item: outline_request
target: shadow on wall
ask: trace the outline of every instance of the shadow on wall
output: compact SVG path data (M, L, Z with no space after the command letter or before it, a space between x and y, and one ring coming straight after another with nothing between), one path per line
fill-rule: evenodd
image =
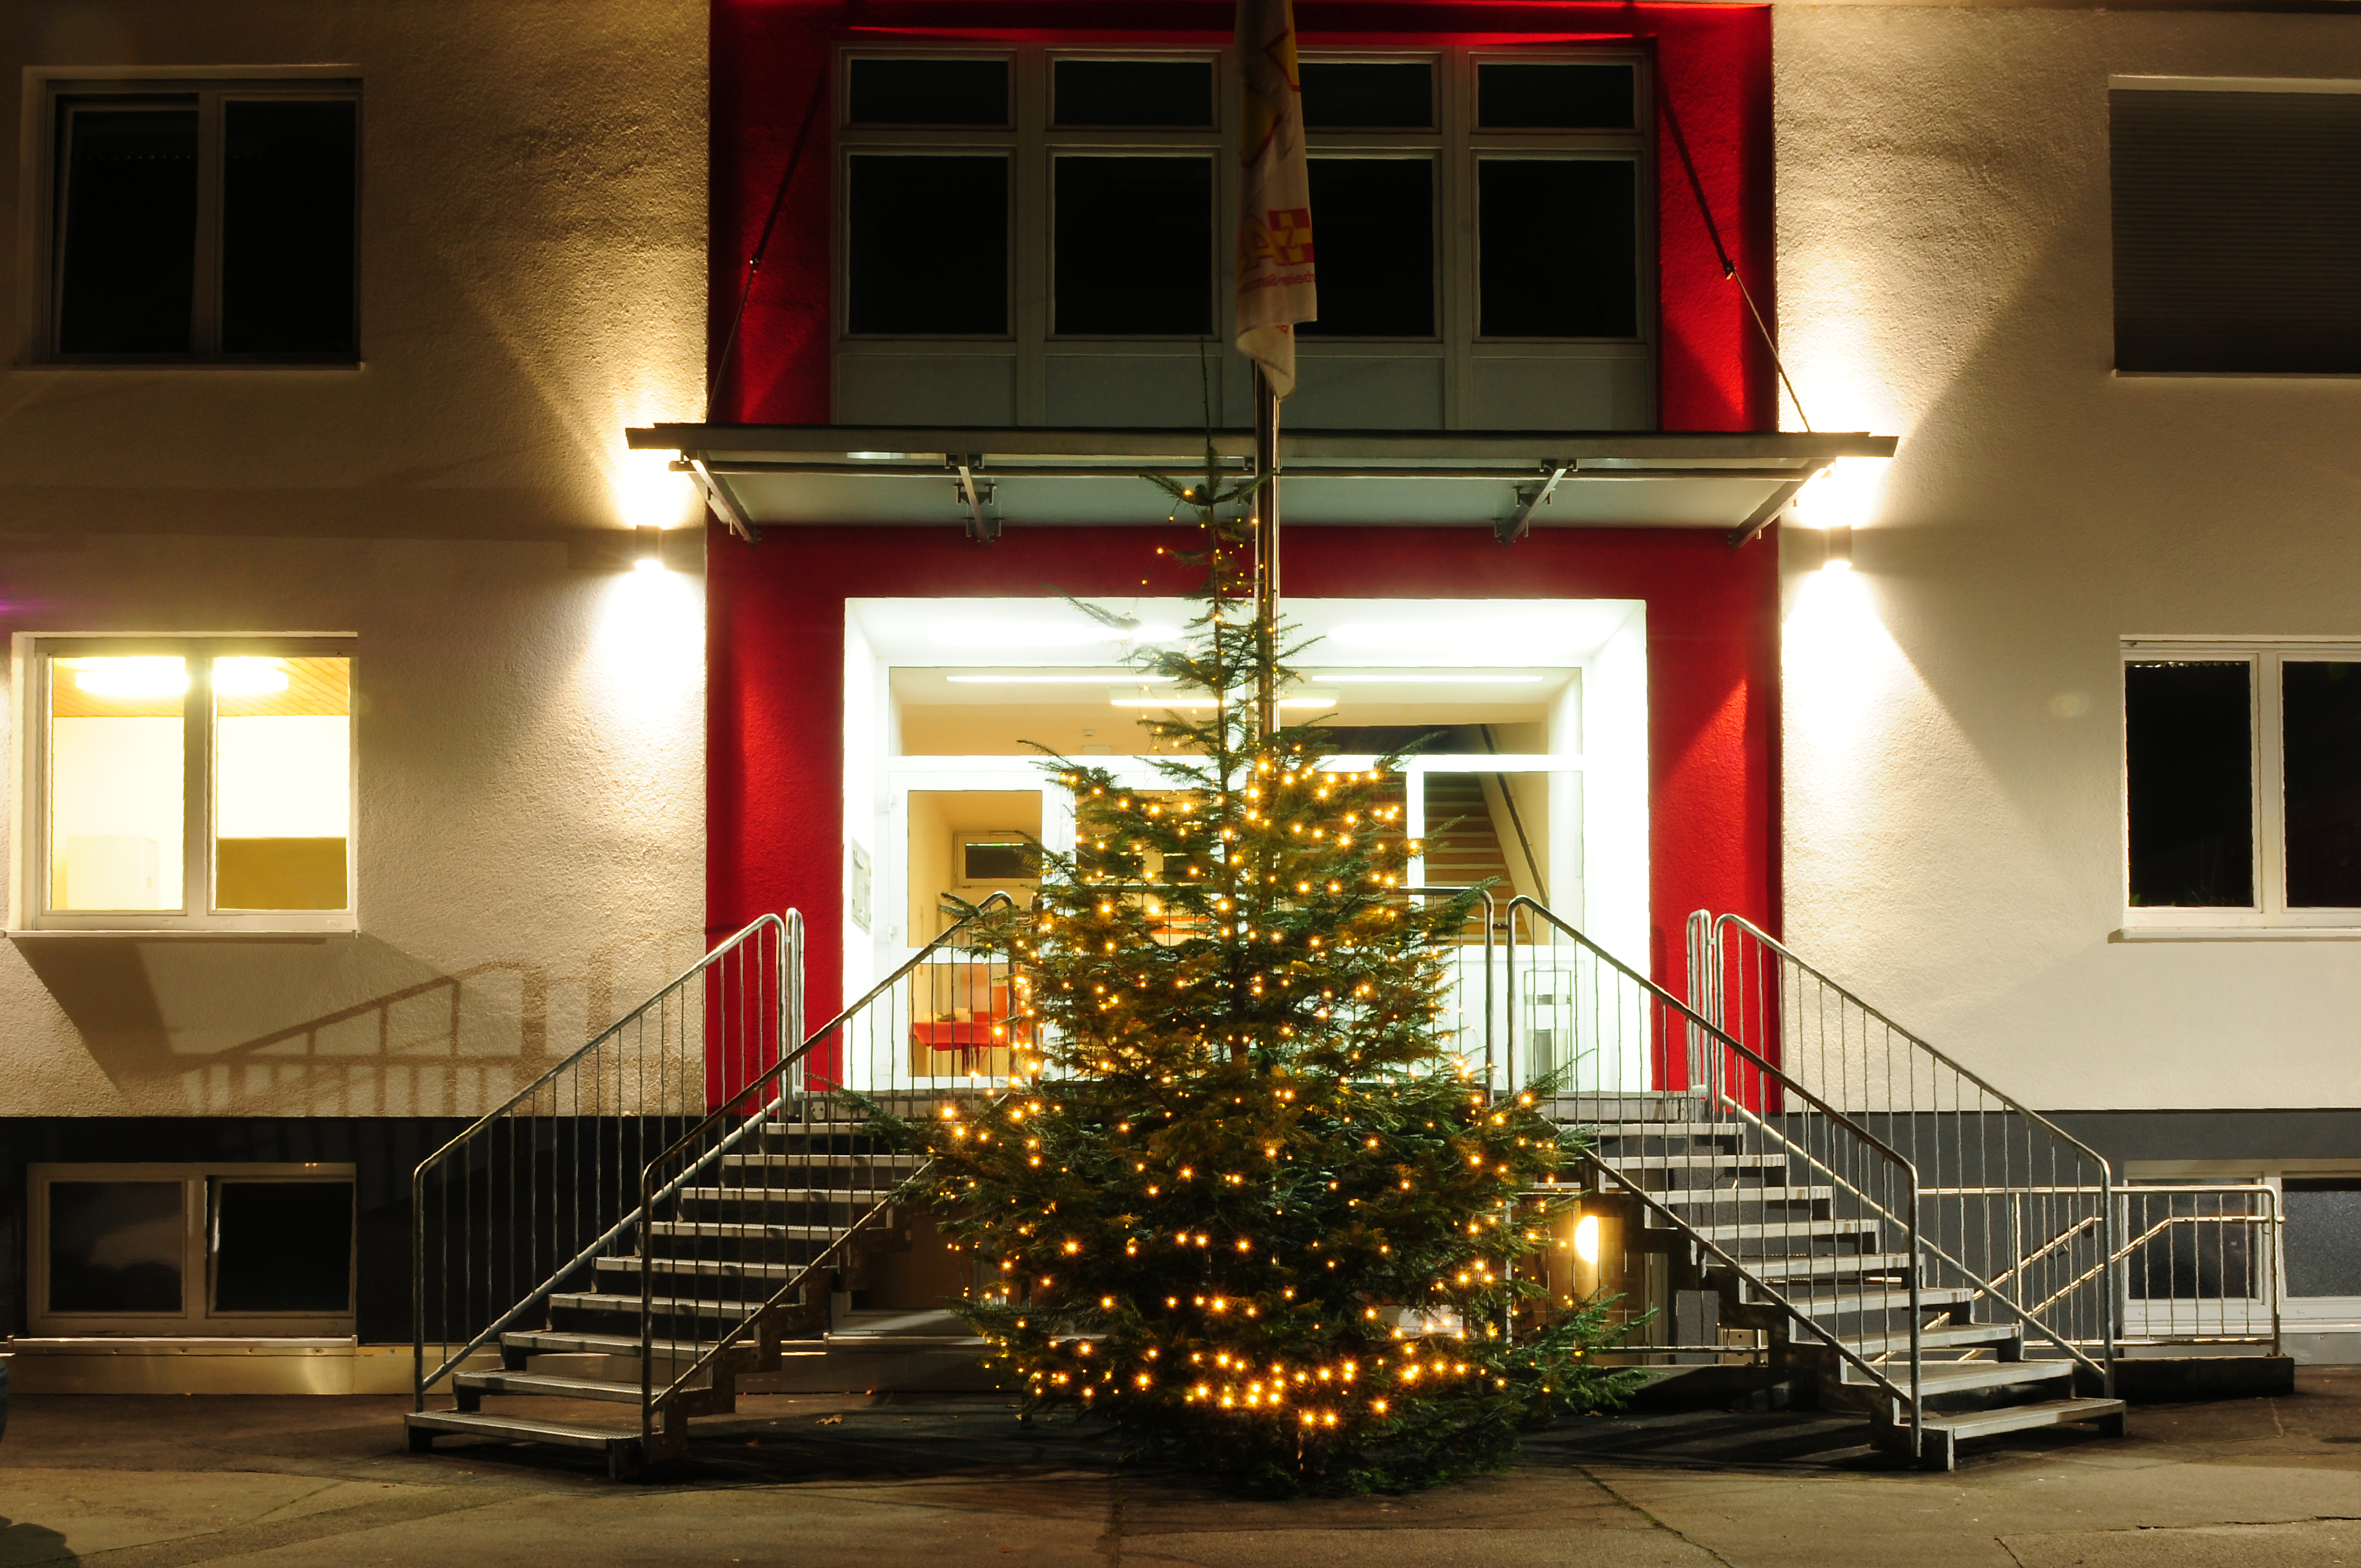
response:
M445 973L371 937L257 943L170 943L87 939L21 942L17 948L134 1113L337 1116L472 1116L492 1108L610 1023L620 988L627 1006L662 984L697 947L693 933L651 936L589 954L579 970L561 973L547 964L495 960ZM255 1018L284 1014L286 999L354 997L255 1035Z

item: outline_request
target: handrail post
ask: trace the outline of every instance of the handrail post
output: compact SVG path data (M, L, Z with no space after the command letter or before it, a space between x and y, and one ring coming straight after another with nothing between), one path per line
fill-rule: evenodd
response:
M1918 1179L1916 1168L1905 1164L1907 1185L1907 1211L1906 1230L1910 1265L1907 1271L1909 1307L1911 1423L1910 1446L1914 1459L1923 1457L1924 1425L1922 1274L1918 1239Z

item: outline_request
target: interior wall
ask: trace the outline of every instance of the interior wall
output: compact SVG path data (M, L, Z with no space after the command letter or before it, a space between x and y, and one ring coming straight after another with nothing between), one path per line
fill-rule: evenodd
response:
M2361 939L2124 942L2121 638L2133 635L2361 636L2352 435L2361 389L2355 378L2123 377L2113 373L2108 74L2361 79L2361 34L2348 17L2262 12L1859 5L1776 10L1781 345L1805 406L1818 427L1897 433L1900 454L1866 496L1850 575L1819 574L1819 541L1793 534L1784 579L1787 936L1808 957L2007 1091L2037 1106L2096 1110L2361 1106Z

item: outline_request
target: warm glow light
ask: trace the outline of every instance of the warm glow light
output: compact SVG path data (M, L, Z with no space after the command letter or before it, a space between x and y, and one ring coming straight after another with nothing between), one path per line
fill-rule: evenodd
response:
M1795 521L1805 527L1839 528L1861 526L1874 521L1891 458L1843 456L1809 480L1794 498L1791 509Z
M190 684L185 661L179 657L113 657L75 661L75 685L92 696L122 699L170 697L185 694Z
M268 657L222 657L214 662L213 688L217 696L249 696L270 695L285 691L290 683L282 660Z
M1185 634L1177 627L1146 623L1126 630L1082 622L1007 621L956 620L944 621L933 628L932 640L940 645L1042 648L1082 646L1115 642L1167 643L1180 641Z
M1578 1223L1574 1233L1574 1249L1578 1258L1587 1265L1596 1265L1598 1255L1599 1223L1597 1215L1586 1215Z
M1105 673L1071 674L951 674L944 677L949 684L996 685L1037 684L1041 685L1094 685L1105 683L1110 677ZM1137 685L1170 683L1179 677L1166 675L1144 675L1132 678Z

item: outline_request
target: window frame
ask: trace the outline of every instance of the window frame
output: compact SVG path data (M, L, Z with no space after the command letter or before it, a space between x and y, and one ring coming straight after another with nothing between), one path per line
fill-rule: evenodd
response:
M27 1167L27 1242L25 1307L28 1329L37 1335L221 1335L299 1338L354 1334L358 1298L359 1184L357 1166L347 1163L36 1163ZM353 1211L346 1310L340 1314L311 1311L221 1313L214 1310L216 1229L212 1201L214 1183L221 1181L345 1181L352 1187ZM175 1182L182 1186L182 1307L179 1312L127 1313L53 1312L49 1309L49 1186L56 1182Z
M359 929L359 780L361 665L353 635L331 633L159 635L91 633L19 633L11 638L19 740L17 807L12 823L18 852L11 869L11 934L130 934L159 936L352 934ZM192 661L242 656L335 657L347 661L348 713L347 831L346 835L346 907L337 911L222 911L214 903L216 874L215 725L212 684L193 668L183 709L183 902L181 911L75 911L50 909L50 692L58 658L140 654L186 657Z
M2123 640L2117 693L2121 900L2125 935L2222 934L2261 937L2361 936L2361 907L2290 906L2287 901L2283 667L2287 663L2334 662L2361 663L2361 641L2144 637ZM2247 906L2134 905L2130 896L2130 773L2128 708L2125 679L2132 664L2182 662L2244 663L2249 665L2249 757L2256 903Z
M1228 283L1237 202L1236 74L1229 48L1060 43L993 46L839 45L835 65L835 191L831 218L831 356L840 388L846 358L972 354L1012 360L1016 423L1047 426L1050 358L1170 355L1177 367L1194 360L1195 345L1211 341L1219 355L1213 396L1217 424L1243 420L1247 372L1235 350L1235 302ZM1304 47L1305 63L1429 63L1433 70L1434 123L1426 128L1306 129L1311 157L1427 158L1433 165L1434 333L1422 336L1300 337L1299 362L1430 358L1441 363L1443 429L1473 428L1480 363L1508 360L1634 359L1645 365L1650 408L1660 378L1653 60L1647 49L1625 45ZM1004 334L851 334L849 252L851 158L879 153L971 153L999 148L1010 160L1008 225L1009 330ZM1214 159L1211 336L1057 334L1051 316L1055 293L1053 159L1089 152L1146 156L1207 154ZM1634 167L1635 334L1628 337L1478 337L1477 161L1502 156L1627 160ZM1060 127L1051 123L1054 65L1069 60L1206 60L1213 64L1213 125L1196 128ZM879 126L851 124L851 61L895 55L928 59L1000 59L1009 62L1011 122L1004 126ZM1633 126L1609 130L1480 130L1476 125L1477 68L1489 62L1629 64L1633 74Z
M356 368L362 363L365 312L362 258L366 116L360 73L351 67L248 68L217 76L198 75L181 68L32 72L26 97L25 153L20 189L38 195L25 204L26 255L33 258L22 283L23 359L53 367L269 367ZM59 345L63 286L61 219L65 176L62 125L70 105L108 99L186 99L198 114L197 246L192 295L191 349L184 353L66 353ZM353 347L347 353L225 353L221 350L224 148L223 107L227 102L254 100L351 102L355 106L353 237Z

